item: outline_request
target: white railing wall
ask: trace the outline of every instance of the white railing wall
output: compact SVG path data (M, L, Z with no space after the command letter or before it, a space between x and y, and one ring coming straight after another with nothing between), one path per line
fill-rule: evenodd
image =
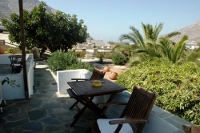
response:
M7 57L11 55L9 54L1 54L0 57L0 64L10 64L11 63L9 58Z
M3 100L21 99L25 98L24 82L23 77L23 71L22 69L20 73L5 74L1 74L0 76L1 80L5 79L7 76L9 79L10 80L15 80L15 84L20 85L20 87L8 85L6 82L3 86L0 86L0 88L2 91L2 96ZM27 78L28 85L29 97L32 95L33 95L34 76L34 58L32 54L27 54L26 56L26 60ZM11 54L2 54L4 55L0 55L0 64L10 64L10 59L7 57Z
M20 99L25 98L24 84L23 79L23 72L21 71L20 73L10 74L2 75L0 76L2 80L6 78L7 76L9 79L10 80L15 80L15 84L17 84L13 86L12 86L9 84L5 83L2 87L2 94L3 100L5 100ZM19 87L15 86L18 85L20 85Z
M61 94L67 94L66 88L67 89L71 87L67 84L67 82L71 82L72 81L71 78L85 78L89 79L91 77L92 73L89 71L85 69L78 69L74 70L69 70L57 71L57 81L58 85L57 83L58 93Z

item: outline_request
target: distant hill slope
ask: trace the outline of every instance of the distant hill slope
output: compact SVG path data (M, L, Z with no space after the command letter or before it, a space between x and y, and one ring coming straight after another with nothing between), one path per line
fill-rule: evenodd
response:
M0 0L0 19L4 18L8 19L10 18L10 14L15 13L19 14L19 5L18 0ZM23 8L29 11L31 11L34 7L39 5L41 2L38 0L23 0ZM48 6L46 8L48 12L53 12L53 13L57 11L57 10Z
M179 41L180 38L184 35L188 35L189 39L188 38L188 42L194 41L196 42L200 42L200 20L198 21L197 22L182 29L176 31L178 31L182 34L173 37L170 39L176 42Z

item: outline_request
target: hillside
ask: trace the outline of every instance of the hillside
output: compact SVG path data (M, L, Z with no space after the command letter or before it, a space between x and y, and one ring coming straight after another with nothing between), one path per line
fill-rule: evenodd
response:
M10 14L15 13L19 14L19 5L18 0L0 0L0 19L4 18L8 19L10 18ZM23 8L29 11L31 11L34 7L39 5L41 2L38 0L23 0ZM46 8L48 13L49 12L57 12L55 11L57 10L52 8L48 6Z
M171 38L171 40L175 41L176 42L184 35L188 35L189 39L188 42L194 41L199 42L200 42L200 20L198 21L197 22L182 29L178 30L181 34Z

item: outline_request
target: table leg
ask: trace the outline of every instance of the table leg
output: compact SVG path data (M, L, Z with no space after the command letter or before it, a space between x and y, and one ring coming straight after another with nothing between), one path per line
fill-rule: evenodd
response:
M74 125L78 120L82 114L88 106L85 104L84 105L84 106L75 116L73 121L70 125L70 127L73 127ZM93 101L91 100L95 97L91 97L87 99L90 101ZM89 106L89 108L90 108L90 107Z
M91 109L92 110L97 114L98 118L102 117L106 111L108 107L104 107L101 109L96 105L98 104L95 104L92 100L87 97L83 97L83 100L87 103L87 107ZM113 95L112 93L106 103L108 103L112 101L116 95L118 93L113 93Z
M108 107L106 106L107 107L103 107L101 111L101 113L98 118L103 117L107 117L105 116L104 115ZM107 103L111 102L113 100L117 93L113 93L113 95L112 93L107 101ZM87 131L86 129L86 133L90 133L91 131L91 127L88 127Z
M101 109L91 100L95 97L89 97L91 98L84 96L86 97L82 97L83 101L86 101L84 102L88 104L87 105L83 105L85 106L78 112L79 113L75 115L75 119L74 120L71 124L70 126L73 127L74 125L78 120L87 107L92 110L97 114L98 118L102 116L103 116L106 111L108 107L104 107ZM113 95L112 93L107 101L107 103L112 101L115 96L117 93L113 93Z
M92 99L87 98L89 97L82 97L83 100L87 103L87 107L94 111L97 115L101 114L101 110L92 100Z
M100 117L104 116L105 113L108 107L109 106L104 106L102 109L101 114L98 116ZM111 94L111 95L107 101L107 103L109 103L113 100L117 93L115 93Z
M84 106L78 113L79 114L76 114L73 121L70 125L70 127L73 127L74 125L78 120L87 107L88 106Z

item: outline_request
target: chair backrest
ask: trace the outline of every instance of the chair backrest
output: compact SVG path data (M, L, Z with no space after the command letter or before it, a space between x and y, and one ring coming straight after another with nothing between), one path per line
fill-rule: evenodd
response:
M148 91L147 91L139 86L134 86L133 91L127 104L127 105L124 110L121 116L121 117L132 118L141 119L145 119L147 120L153 107L156 97L156 95ZM145 124L146 123L142 123L140 124L132 124L137 128L137 132L141 132Z
M95 68L94 69L94 70L91 76L90 80L94 80L103 79L105 74L105 71L101 71Z

